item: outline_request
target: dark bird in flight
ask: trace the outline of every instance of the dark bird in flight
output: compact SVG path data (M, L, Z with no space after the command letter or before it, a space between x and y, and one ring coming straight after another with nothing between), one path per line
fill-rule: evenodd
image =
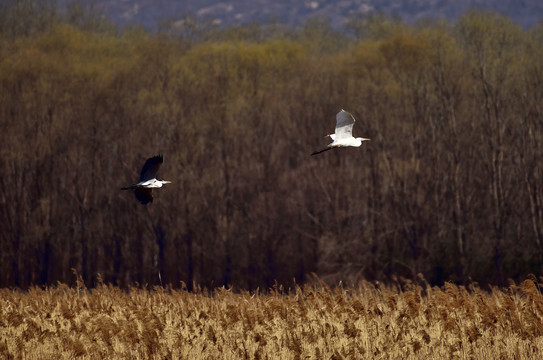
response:
M165 184L172 183L169 181L156 179L156 174L163 162L163 155L157 155L147 160L142 168L139 180L136 184L126 187L120 188L123 190L134 190L135 197L144 205L153 202L152 192L154 188L161 188Z

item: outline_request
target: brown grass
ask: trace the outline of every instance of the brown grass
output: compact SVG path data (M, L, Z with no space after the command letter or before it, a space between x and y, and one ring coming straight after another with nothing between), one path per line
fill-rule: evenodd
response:
M82 286L71 288L62 284L45 289L35 288L28 291L0 289L0 358L50 359L54 358L111 359L216 359L300 359L459 358L498 359L543 358L543 299L536 278L530 278L520 285L512 284L506 289L493 288L490 292L448 284L440 288L408 284L401 289L363 282L358 288L329 288L323 284L299 287L288 293L275 290L265 294L236 293L225 289L217 289L211 293L204 291L192 293L182 290L130 288L127 292L113 286L102 285L93 290Z

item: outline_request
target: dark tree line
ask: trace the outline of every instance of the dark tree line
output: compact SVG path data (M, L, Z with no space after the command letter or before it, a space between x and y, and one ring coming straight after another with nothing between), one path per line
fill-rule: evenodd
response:
M411 27L379 17L351 19L356 39L334 32L326 22L316 19L297 31L261 24L219 30L187 19L181 28L171 26L154 35L137 28L120 30L75 8L73 17L29 7L43 16L2 8L0 34L0 287L75 281L72 268L90 285L100 275L105 281L121 285L137 283L216 286L228 284L243 288L270 287L275 283L303 282L312 271L332 282L423 275L432 283L477 281L501 284L508 278L521 278L530 273L543 274L543 184L542 179L543 27L524 30L505 17L491 13L469 12L457 24L427 23ZM174 183L157 192L154 203L145 207L119 188L133 183L145 158L164 153L160 176ZM336 112L343 108L356 116L355 135L373 138L358 149L341 149L310 158L309 154L327 143L323 136L333 130Z

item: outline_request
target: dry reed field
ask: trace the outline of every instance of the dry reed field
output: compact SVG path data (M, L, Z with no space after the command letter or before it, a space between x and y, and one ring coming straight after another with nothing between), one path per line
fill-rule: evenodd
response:
M113 286L102 285L94 289L88 289L81 285L73 289L65 285L41 289L36 287L27 291L0 289L0 359L198 359L330 359L443 358L512 359L543 358L543 301L538 282L533 277L518 285L512 284L506 289L482 290L476 287L467 288L447 283L442 288L409 284L405 286L387 287L366 282L355 288L330 288L323 284L301 286L289 291L274 289L267 293L238 293L225 289L192 292L160 288L123 290Z

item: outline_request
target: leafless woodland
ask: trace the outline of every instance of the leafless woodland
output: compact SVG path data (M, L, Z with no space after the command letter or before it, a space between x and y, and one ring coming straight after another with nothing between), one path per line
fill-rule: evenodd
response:
M181 28L166 28L154 34L136 27L120 30L90 13L76 9L62 16L45 5L0 11L0 287L75 282L74 270L90 287L100 274L105 282L123 286L134 284L197 284L210 287L226 285L246 289L269 288L275 284L301 284L313 272L330 283L417 277L420 272L431 284L479 282L501 285L509 278L524 280L527 273L543 273L543 191L541 157L543 149L543 26L525 29L496 13L467 12L456 24L432 22L409 26L380 16L351 21L352 37L333 30L325 20L315 19L295 31L265 24L218 29L187 19ZM159 176L174 183L157 191L154 203L143 207L129 193L118 190L134 182L145 159L161 152L165 156ZM327 143L323 136L333 130L335 113L343 107L356 117L355 135L373 139L360 148L333 150L312 158L309 154Z

